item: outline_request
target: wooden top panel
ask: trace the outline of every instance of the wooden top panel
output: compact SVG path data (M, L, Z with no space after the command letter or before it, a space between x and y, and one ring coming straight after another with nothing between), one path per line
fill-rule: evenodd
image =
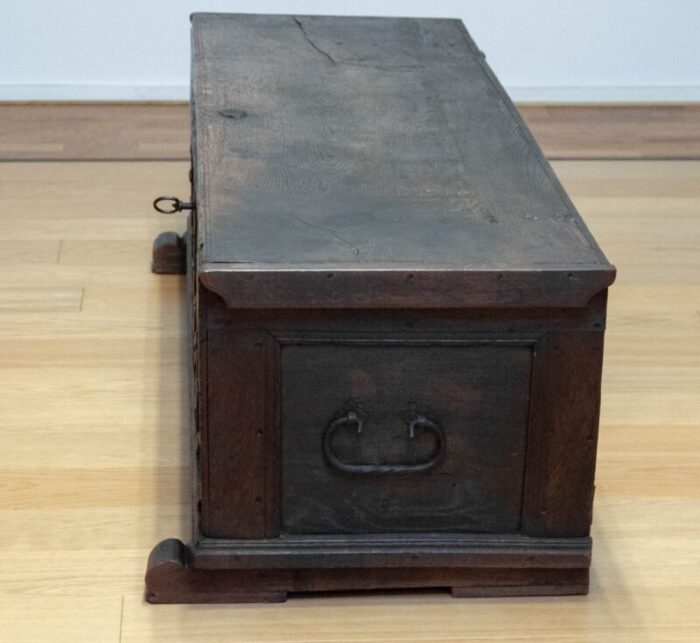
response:
M273 287L282 273L285 290L315 272L332 270L344 276L308 305L338 305L373 283L377 300L388 287L396 305L412 305L429 285L407 274L440 273L441 288L453 302L458 285L473 284L481 292L507 306L501 273L517 272L521 301L535 304L526 291L542 289L538 273L550 284L554 273L563 273L559 299L578 300L611 283L615 273L595 243L518 114L458 20L197 14L193 16L193 101L200 272L212 273L207 284L217 291L236 286L231 305L253 305L263 286Z

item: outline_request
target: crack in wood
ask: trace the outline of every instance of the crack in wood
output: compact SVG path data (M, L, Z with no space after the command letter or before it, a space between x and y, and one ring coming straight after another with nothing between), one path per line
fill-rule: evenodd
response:
M301 32L304 38L310 45L313 48L319 53L326 58L333 64L337 64L337 61L328 53L319 47L309 36L300 20L292 16L292 19Z
M343 238L330 228L325 227L308 221L297 214L291 213L294 218L305 225L313 229L321 230L329 234L342 243L351 248L357 260L360 261L359 253L359 249L350 242Z

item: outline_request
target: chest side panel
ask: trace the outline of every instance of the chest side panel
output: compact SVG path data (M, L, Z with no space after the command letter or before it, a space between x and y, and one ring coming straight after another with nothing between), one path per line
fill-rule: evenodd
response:
M330 344L290 345L282 347L282 531L289 533L366 533L391 531L516 532L520 526L532 352L528 344L460 343L374 345Z
M525 315L511 311L405 311L399 316L389 312L301 311L231 312L215 299L209 299L201 396L206 410L200 447L202 497L201 536L217 539L270 539L345 534L352 537L389 532L495 533L542 537L586 537L590 526L599 402L605 302L603 295L582 310L560 310L554 318L537 310ZM376 467L406 465L409 471L378 472Z

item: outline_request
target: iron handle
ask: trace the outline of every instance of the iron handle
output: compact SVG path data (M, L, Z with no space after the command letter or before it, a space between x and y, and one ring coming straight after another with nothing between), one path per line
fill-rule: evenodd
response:
M408 439L414 439L417 430L422 430L432 433L436 440L436 446L430 457L423 462L408 464L354 464L343 461L334 452L332 446L332 440L336 433L346 427L356 427L357 433L362 433L364 423L362 418L354 412L350 412L345 416L337 418L330 423L324 432L323 439L323 449L327 462L334 468L344 473L380 475L385 474L419 473L432 469L443 460L445 448L445 438L443 430L436 424L422 415L416 415L410 422L408 426Z

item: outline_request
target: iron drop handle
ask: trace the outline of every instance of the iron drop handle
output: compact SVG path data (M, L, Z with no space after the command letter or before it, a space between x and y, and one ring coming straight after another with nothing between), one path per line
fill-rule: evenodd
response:
M369 474L373 475L390 474L420 473L430 470L440 463L444 456L445 446L445 438L443 430L436 424L422 415L416 415L410 422L408 426L408 439L413 439L419 430L430 432L435 437L436 445L430 457L422 462L406 464L356 464L345 462L336 455L332 447L332 439L340 430L355 427L358 434L362 433L364 420L353 411L344 416L333 420L326 429L323 436L323 449L327 462L334 468L344 473L357 474Z

